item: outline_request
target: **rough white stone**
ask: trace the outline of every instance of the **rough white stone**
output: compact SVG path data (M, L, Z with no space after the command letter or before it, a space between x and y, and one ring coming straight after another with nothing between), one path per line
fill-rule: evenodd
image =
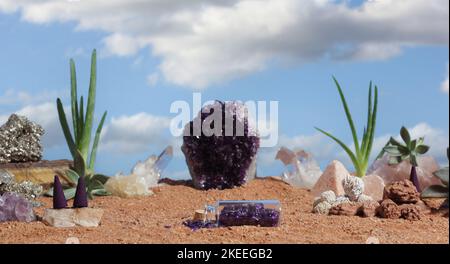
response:
M65 228L78 226L87 227L96 227L100 224L103 213L103 209L87 208L69 208L65 209L46 209L42 221L51 226L61 228Z
M323 214L328 215L330 208L331 210L332 205L329 203L325 201L322 201L313 208L313 213Z
M364 183L362 179L358 177L354 176L347 176L342 182L345 193L350 200L353 201L357 201L359 196L364 193Z

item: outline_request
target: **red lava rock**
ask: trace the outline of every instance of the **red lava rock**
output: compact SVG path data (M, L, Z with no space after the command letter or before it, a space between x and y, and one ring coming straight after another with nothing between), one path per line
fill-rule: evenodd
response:
M329 212L330 215L336 215L353 216L357 215L362 205L363 204L355 202L352 202L348 203L344 203L336 205L331 208Z
M377 213L379 216L383 218L396 219L400 218L401 214L401 211L396 203L389 199L385 199L380 205L378 208Z
M401 218L408 219L406 220L416 221L421 219L421 215L420 210L416 205L409 204L405 204L400 206L399 205L399 209L401 214Z
M378 202L372 201L370 202L363 203L363 204L360 208L360 212L361 216L366 217L374 217L377 213L377 211L380 206L380 205Z
M412 182L408 180L401 180L403 181L398 181L390 184L385 187L384 192L384 199L390 199L397 204L404 204L417 203L420 199L420 194Z

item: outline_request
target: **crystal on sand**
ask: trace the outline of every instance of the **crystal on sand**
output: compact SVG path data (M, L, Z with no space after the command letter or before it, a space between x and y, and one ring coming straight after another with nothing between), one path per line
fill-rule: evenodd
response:
M379 176L383 179L385 184L387 185L393 182L410 179L411 165L408 161L404 161L396 165L389 165L388 160L388 156L386 155L380 159L375 161L369 170L368 174L374 174ZM422 190L426 188L431 185L440 184L440 180L436 177L434 177L433 172L437 171L439 167L438 163L435 161L433 157L427 156L423 156L418 158L417 175L419 179L420 187Z
M130 175L125 175L119 172L117 175L110 178L105 185L106 190L117 196L123 197L144 196L154 194L149 188L157 186L162 172L167 166L173 156L173 148L169 146L157 157L153 155L143 162L138 162L132 170Z
M35 220L35 216L31 202L19 195L15 193L5 193L2 195L0 195L0 222L9 221L15 221L30 222Z
M282 175L283 180L292 185L303 188L311 189L317 181L322 174L320 167L310 154L302 150L296 152L292 151L285 147L282 147L278 152L275 159L281 160L286 167L286 171Z

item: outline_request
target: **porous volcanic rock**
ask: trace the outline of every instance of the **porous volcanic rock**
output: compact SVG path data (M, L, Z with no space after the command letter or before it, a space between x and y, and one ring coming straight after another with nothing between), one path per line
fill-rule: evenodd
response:
M420 199L420 194L412 182L408 180L404 180L400 181L394 182L385 187L384 198L386 199L390 199L396 203L399 204L413 203L417 203Z

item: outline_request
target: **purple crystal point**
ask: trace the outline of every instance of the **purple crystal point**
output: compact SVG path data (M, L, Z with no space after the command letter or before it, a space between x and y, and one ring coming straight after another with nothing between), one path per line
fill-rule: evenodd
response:
M73 205L74 208L81 208L88 207L88 198L86 190L86 186L85 182L84 177L79 177L74 200Z
M418 192L421 192L420 184L417 173L416 166L412 166L410 174L410 180L412 181Z
M60 181L58 176L56 176L54 177L53 196L53 208L56 209L62 209L67 207L67 201L64 195L63 188Z
M35 215L33 209L32 203L23 197L15 193L8 192L0 196L0 222L9 221L17 221L30 222L35 220Z
M182 150L186 158L186 161L195 187L199 189L226 189L241 185L245 183L248 172L256 156L260 141L255 129L249 124L248 115L248 111L244 104L237 102L224 102L216 101L215 103L204 107L199 115L185 127ZM212 135L204 132L205 126L215 132ZM219 117L222 123L211 122L215 117Z

